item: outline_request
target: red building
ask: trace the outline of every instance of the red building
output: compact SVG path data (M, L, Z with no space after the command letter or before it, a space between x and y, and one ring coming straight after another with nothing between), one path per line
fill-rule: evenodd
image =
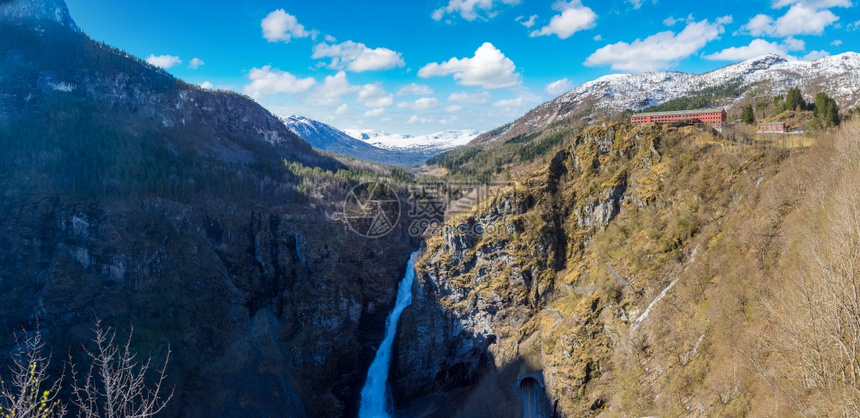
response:
M644 113L634 114L631 118L631 123L637 124L646 123L706 123L716 125L724 124L727 120L727 112L723 109L700 109L696 110L660 112Z
M772 122L770 123L765 123L760 125L759 132L762 133L786 133L785 122Z

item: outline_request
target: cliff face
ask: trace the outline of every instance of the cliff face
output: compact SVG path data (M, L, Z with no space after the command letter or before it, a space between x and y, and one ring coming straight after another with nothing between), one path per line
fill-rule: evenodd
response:
M326 183L326 172L352 170L335 159L319 155L255 102L234 94L202 91L119 51L92 41L62 21L46 18L0 22L0 192L0 352L9 352L13 330L34 327L36 319L55 353L67 352L79 360L96 316L125 335L134 326L133 348L142 355L152 352L156 363L164 358L168 345L172 352L167 374L176 391L168 415L211 416L344 416L353 410L377 341L382 338L385 317L406 260L416 245L399 230L378 241L358 239L331 214L348 192L353 181ZM0 5L5 13L17 13L30 2L18 1ZM326 199L301 190L327 183ZM297 172L296 165L320 176Z
M204 204L183 204L159 198L129 201L123 199L81 200L46 195L4 203L0 210L4 218L1 285L6 298L0 304L3 330L32 323L34 312L54 347L74 346L87 339L95 316L118 327L134 325L136 350L163 355L168 344L173 352L168 370L171 384L180 384L171 411L196 416L272 416L288 411L297 416L343 415L357 397L374 341L379 338L387 307L393 300L393 289L410 247L407 241L393 240L342 245L348 233L319 214L286 205L269 210L214 199Z
M702 319L666 311L667 304L686 312L697 312L697 302L672 300L680 283L697 283L696 300L707 287L694 274L711 239L722 233L718 224L738 214L739 194L754 199L755 182L777 169L782 150L748 149L722 141L712 133L691 128L607 126L566 133L562 148L546 165L494 199L476 207L471 213L449 219L447 232L429 239L416 276L414 305L403 316L393 383L400 404L413 406L422 395L435 392L447 400L434 404L439 412L453 403L461 416L490 413L508 416L520 408L511 389L516 374L543 369L548 394L564 416L593 416L605 411L646 413L672 410L664 408L682 375L649 374L655 367L684 369L696 357L699 347L711 343L711 335L703 337ZM688 404L707 405L704 395L687 400ZM661 345L651 338L665 338L669 331L673 342ZM685 331L670 332L674 323L684 323ZM485 234L462 234L476 226ZM724 319L708 316L709 321L722 323ZM630 400L644 395L639 405ZM672 357L679 350L688 356ZM468 391L451 391L468 386ZM433 402L423 398L416 403Z
M55 22L75 31L80 31L70 15L67 6L63 0L4 0L0 2L0 21L14 21L30 23L42 20Z

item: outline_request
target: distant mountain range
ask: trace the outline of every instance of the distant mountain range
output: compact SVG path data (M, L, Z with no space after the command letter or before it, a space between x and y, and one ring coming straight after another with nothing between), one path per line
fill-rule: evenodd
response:
M480 138L481 142L512 137L538 131L558 121L570 118L590 119L596 116L631 110L636 111L685 97L693 98L707 97L712 99L712 105L730 108L746 101L783 94L792 87L798 87L809 98L821 90L834 98L841 107L850 108L860 104L860 54L849 52L812 61L792 61L777 55L765 55L734 64L703 74L693 74L678 72L648 72L637 74L617 74L605 76L584 84L565 94L532 110L512 124L484 135Z
M316 148L327 151L377 163L393 165L406 168L421 165L428 159L441 153L466 144L479 135L480 131L464 130L452 130L426 135L418 136L391 134L383 131L352 129L342 131L330 125L304 117L294 115L280 118L287 128Z
M384 131L353 129L347 129L343 131L350 136L380 148L395 150L422 151L446 151L467 144L481 133L480 131L470 130L449 130L426 135L417 136L396 134L392 134Z

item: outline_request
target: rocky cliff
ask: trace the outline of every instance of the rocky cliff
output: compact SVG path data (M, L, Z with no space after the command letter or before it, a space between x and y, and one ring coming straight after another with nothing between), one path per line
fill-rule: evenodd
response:
M68 8L63 0L4 0L0 2L0 21L30 23L42 21L50 21L58 23L74 31L79 31L79 29L69 14Z
M468 214L448 219L445 233L429 239L416 276L414 306L404 314L393 384L402 406L431 404L440 415L475 416L515 416L519 403L511 388L517 374L541 369L547 385L547 393L563 416L596 416L602 412L667 411L654 405L672 405L677 383L701 346L714 343L702 321L717 323L728 320L705 314L707 319L694 315L696 302L667 302L679 280L686 280L684 297L700 298L709 286L693 274L703 252L712 251L708 242L721 234L720 223L737 215L744 193L755 196L755 184L775 171L785 151L745 148L721 140L715 133L691 127L682 128L609 125L567 132L560 151L545 165L491 201L484 202ZM721 409L708 403L704 389L701 397L683 398L705 416ZM421 397L433 393L447 400L440 402ZM673 323L684 323L685 331L670 331ZM672 343L657 343L656 339L668 338ZM670 367L676 375L662 375ZM688 314L671 312L673 306Z
M158 363L171 348L168 384L176 390L168 412L171 416L349 416L356 407L365 372L384 329L384 320L409 253L417 246L400 230L376 241L356 239L343 223L333 220L333 210L360 176L344 163L319 154L254 101L235 94L200 90L116 49L92 41L75 29L61 2L19 0L0 3L0 235L0 351L6 354L13 343L11 331L39 324L54 352L79 359L96 317L119 330L122 338L134 329L133 349L142 355L151 352ZM313 192L316 187L326 187L326 196Z

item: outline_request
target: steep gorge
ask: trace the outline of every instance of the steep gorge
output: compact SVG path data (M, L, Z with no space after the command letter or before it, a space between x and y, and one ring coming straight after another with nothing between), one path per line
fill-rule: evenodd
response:
M499 195L447 220L442 233L427 236L416 269L413 304L404 311L394 348L390 387L398 407L418 416L516 416L519 402L512 386L518 374L542 369L549 397L563 416L728 416L857 415L859 368L836 349L860 342L860 327L841 327L859 316L857 300L842 300L851 281L839 282L836 273L856 276L860 241L857 124L823 136L810 148L789 149L774 145L748 146L727 141L709 129L615 124L591 125L556 120L544 130L506 140L517 157L486 158L476 177L507 176L511 183ZM396 183L414 180L407 172L320 155L254 101L231 93L203 91L79 33L61 1L7 0L0 6L0 106L0 330L41 327L51 347L78 357L96 317L118 328L134 327L134 350L162 359L170 346L169 383L177 389L167 414L194 416L350 416L357 414L361 385L378 346L409 253L422 243L408 234L406 218L381 240L357 239L338 215L343 197L359 182L383 179ZM833 361L806 367L807 348L790 345L808 339L817 343L815 354ZM15 343L11 334L0 334L2 357ZM491 150L468 150L476 162ZM851 376L855 384L839 383L839 376ZM829 319L810 331L810 321Z
M417 267L414 304L406 313L399 338L394 385L401 406L424 405L430 416L517 416L519 402L511 386L517 374L542 369L548 394L564 416L629 415L743 416L768 414L764 410L775 407L786 415L793 415L788 399L754 368L765 364L761 344L775 334L757 334L756 330L780 328L780 319L768 313L773 289L791 290L780 264L792 257L787 245L798 236L797 219L807 201L799 192L804 164L828 158L830 146L856 139L825 137L823 144L807 149L740 145L723 140L716 133L692 127L637 127L622 124L598 126L567 134L560 151L544 167L469 214L449 219L445 234L430 238ZM463 235L457 226L476 224L493 234Z
M394 301L396 283L415 243L400 226L384 240L356 240L342 222L332 222L332 211L361 178L388 175L384 168L371 173L315 151L258 104L234 93L204 91L80 33L66 14L50 12L63 3L16 0L0 4L0 247L0 363L5 364L17 330L40 327L57 360L57 374L67 351L78 362L96 318L120 331L119 339L134 329L133 350L160 363L171 349L167 384L176 389L166 413L173 416L277 416L288 410L292 416L341 416L355 413L365 371L384 332L384 318Z

